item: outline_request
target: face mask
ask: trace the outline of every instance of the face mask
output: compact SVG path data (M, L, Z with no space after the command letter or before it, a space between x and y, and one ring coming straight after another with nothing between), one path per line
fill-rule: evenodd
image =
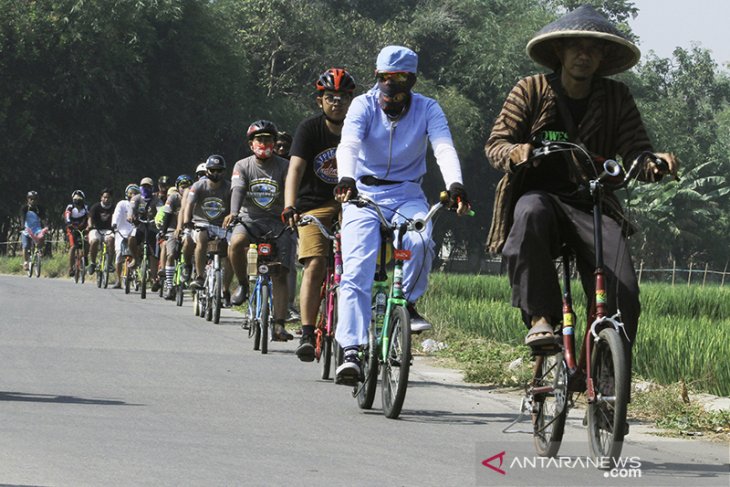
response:
M252 143L252 149L256 157L263 160L271 158L274 152L274 143L262 143L255 140Z
M378 81L378 87L380 91L378 100L380 105L384 112L390 116L397 116L401 114L410 101L410 91L412 87L413 83L390 83L382 81Z
M152 188L151 188L147 186L142 186L140 189L142 197L147 200L149 200L152 196Z
M207 178L211 181L213 182L217 182L221 179L222 175L222 173L214 172L208 172L207 174Z

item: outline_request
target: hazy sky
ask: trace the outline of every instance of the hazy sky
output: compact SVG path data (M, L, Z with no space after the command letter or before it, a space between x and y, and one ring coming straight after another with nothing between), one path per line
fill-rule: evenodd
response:
M632 0L639 11L638 17L630 21L631 28L640 38L640 47L643 55L653 49L659 57L670 58L675 47L691 48L693 41L698 42L701 47L709 49L714 60L720 66L730 71L730 1L726 0Z

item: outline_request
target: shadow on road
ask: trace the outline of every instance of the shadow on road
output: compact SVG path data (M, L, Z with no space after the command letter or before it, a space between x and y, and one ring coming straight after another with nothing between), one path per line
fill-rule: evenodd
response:
M122 401L84 398L73 396L59 395L33 394L17 392L0 391L0 401L36 402L41 403L79 404L100 405L123 406L142 406L142 404L133 404Z
M453 425L459 424L464 425L482 425L498 423L509 423L515 420L517 415L509 413L462 413L440 410L404 410L400 416L401 421L435 424L439 423Z

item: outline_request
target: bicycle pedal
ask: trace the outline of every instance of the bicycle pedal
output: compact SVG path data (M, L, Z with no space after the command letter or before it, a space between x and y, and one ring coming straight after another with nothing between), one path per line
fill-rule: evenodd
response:
M549 356L557 354L561 351L561 347L557 344L550 344L541 346L531 347L531 356Z

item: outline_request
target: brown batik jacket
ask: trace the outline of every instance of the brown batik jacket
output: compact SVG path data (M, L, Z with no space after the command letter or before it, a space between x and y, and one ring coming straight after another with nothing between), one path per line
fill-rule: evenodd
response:
M492 222L487 243L488 252L500 253L512 225L512 214L517 198L521 195L524 172L510 163L509 152L514 145L529 142L547 125L559 118L555 94L543 73L521 79L509 94L486 143L485 152L492 166L506 173L497 185ZM620 82L605 78L598 78L593 81L591 96L585 116L578 126L579 139L593 155L611 158L620 156L627 166L644 150L653 150L634 100L627 86ZM625 223L620 203L613 194L608 194L605 200L606 212L621 223ZM639 179L653 181L653 176L644 170Z

